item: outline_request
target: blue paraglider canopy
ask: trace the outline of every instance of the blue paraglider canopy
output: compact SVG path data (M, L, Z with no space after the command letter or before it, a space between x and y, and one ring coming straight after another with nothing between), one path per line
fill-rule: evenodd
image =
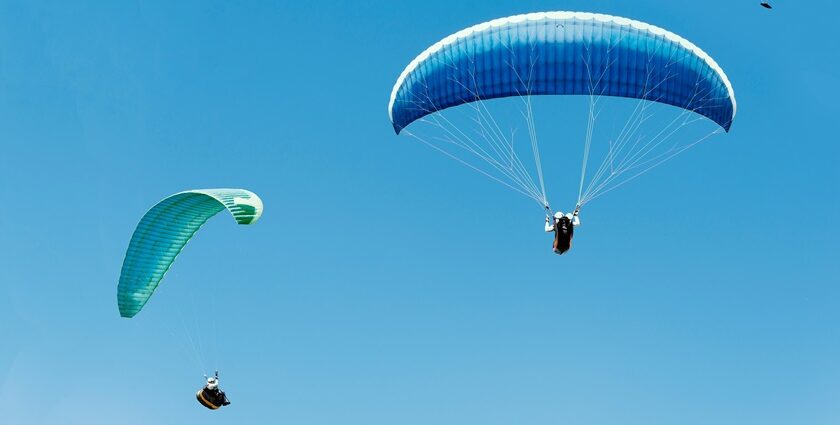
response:
M389 109L390 118L397 133L416 119L440 110L470 102L510 96L539 95L598 95L626 97L654 101L687 109L709 118L728 131L736 112L734 92L727 77L713 59L689 41L669 31L641 22L609 15L573 12L548 12L513 16L479 24L446 37L422 53L405 68L393 89ZM581 59L587 56L595 59L589 62Z
M396 134L404 133L537 202L543 208L549 205L537 134L533 98L539 95L586 96L589 104L576 206L581 206L644 173L715 134L729 131L738 109L732 84L714 59L690 41L665 29L635 20L602 14L574 12L540 12L497 19L461 30L428 47L405 67L393 87L387 112ZM605 107L600 98L622 98L636 101L624 125L602 113ZM521 111L493 113L496 98L520 98ZM516 138L518 127L504 121L522 115L530 144L521 147ZM606 135L595 126L598 117L605 117L618 133ZM590 153L603 152L601 164L588 174ZM690 132L703 127L706 122L713 130L702 135ZM420 121L433 132L424 134ZM677 117L659 119L670 111ZM552 140L569 140L571 133ZM521 159L533 155L532 164ZM461 109L463 117L451 116ZM565 149L564 158L573 151Z

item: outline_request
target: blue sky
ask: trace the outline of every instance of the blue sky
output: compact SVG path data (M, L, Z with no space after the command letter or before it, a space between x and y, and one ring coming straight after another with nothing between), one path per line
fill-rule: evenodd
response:
M4 2L0 7L0 187L7 200L0 214L0 421L5 424L277 423L346 425L403 424L836 424L840 419L840 349L836 241L840 237L835 102L840 84L833 18L840 7L830 2L777 2L770 13L753 1L639 1L298 2L178 2ZM394 135L385 112L391 87L406 64L430 44L459 29L493 18L545 10L579 10L621 15L659 25L692 40L721 63L734 85L740 108L731 133L713 140L588 206L571 255L555 257L535 205L415 142ZM135 224L150 206L172 192L205 187L244 187L261 195L266 211L257 226L241 227L217 217L188 245L145 310L132 320L119 318L115 297L121 262ZM234 404L219 412L208 412L193 401L202 373L183 336L194 335L203 358L222 370L222 383ZM577 184L552 180L552 188Z

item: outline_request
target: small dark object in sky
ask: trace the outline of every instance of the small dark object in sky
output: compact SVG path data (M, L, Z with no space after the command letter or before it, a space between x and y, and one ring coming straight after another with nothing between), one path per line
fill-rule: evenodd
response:
M767 2L761 2L760 5L767 9L772 9L772 6Z

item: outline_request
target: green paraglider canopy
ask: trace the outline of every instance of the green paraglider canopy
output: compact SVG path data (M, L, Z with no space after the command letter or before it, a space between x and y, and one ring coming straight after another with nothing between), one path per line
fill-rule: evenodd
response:
M238 224L246 225L255 223L261 216L263 209L262 201L255 193L242 189L204 189L181 192L167 197L154 206L143 216L132 237L124 260L118 286L118 304L121 317L133 318L144 306L178 255L187 243L206 221L224 209L229 211Z

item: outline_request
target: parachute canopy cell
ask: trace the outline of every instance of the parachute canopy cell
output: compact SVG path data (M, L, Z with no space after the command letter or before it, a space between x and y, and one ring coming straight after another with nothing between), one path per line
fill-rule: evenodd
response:
M241 189L206 189L181 192L167 197L154 206L143 216L132 237L124 260L118 286L118 304L121 317L133 318L143 307L151 296L175 259L187 243L206 221L224 209L229 211L238 224L246 225L255 223L263 212L263 203L257 195L249 191Z
M475 101L512 96L533 95L604 95L648 100L676 106L707 117L728 132L736 112L736 103L732 86L723 71L712 58L692 43L673 33L642 22L608 15L574 12L546 12L513 16L482 23L450 35L423 52L406 67L393 88L389 105L389 116L397 134L414 121L439 110ZM647 81L658 81L652 88Z

